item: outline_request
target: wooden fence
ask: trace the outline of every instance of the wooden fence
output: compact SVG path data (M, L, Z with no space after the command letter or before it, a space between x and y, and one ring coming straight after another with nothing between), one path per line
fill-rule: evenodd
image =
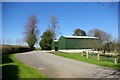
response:
M101 60L105 61L114 62L115 64L120 63L120 54L103 54L103 53L99 51L96 53L87 51L83 51L82 54L82 56L86 56L86 58L88 58L92 56L96 56L97 58L97 60Z

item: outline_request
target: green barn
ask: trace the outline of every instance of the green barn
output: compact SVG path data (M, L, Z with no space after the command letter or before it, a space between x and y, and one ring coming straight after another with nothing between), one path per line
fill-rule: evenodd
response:
M94 41L99 39L97 37L83 36L61 36L58 41L59 44L58 47L59 50L64 50L68 49L66 50L79 49L90 49L93 47L90 45L94 43L92 42L96 42Z
M52 43L52 50L58 50L58 40L53 40Z
M58 41L54 40L52 43L52 50L55 50L56 47L58 50L79 50L88 49L92 49L92 46L90 45L94 44L98 45L94 42L98 42L99 39L97 37L83 36L61 36Z

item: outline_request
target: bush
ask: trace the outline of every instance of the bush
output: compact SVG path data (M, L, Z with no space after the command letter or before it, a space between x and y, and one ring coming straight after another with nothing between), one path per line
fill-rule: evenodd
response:
M41 50L41 48L37 48L34 50Z
M48 30L49 31L45 31L43 34L41 41L39 43L42 50L51 50L53 48L51 47L54 35L53 32Z
M1 52L2 50L2 54L7 54L18 53L30 51L32 50L30 48L26 46L22 46L12 45L4 45L0 46L0 48Z

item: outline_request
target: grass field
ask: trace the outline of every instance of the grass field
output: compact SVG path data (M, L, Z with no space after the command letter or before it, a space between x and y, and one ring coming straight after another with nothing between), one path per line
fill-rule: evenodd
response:
M99 60L99 61L97 60L97 56L94 55L94 56L91 55L91 56L89 56L89 58L86 58L86 56L82 56L82 53L64 53L64 52L50 52L56 55L61 56L66 58L71 58L72 59L78 60L83 62L87 62L87 63L95 64L101 66L112 68L117 70L120 70L120 63L119 64L115 64L114 61L112 62L112 61L109 61L112 60L112 58L111 59L110 58L104 58L104 59ZM110 60L109 60L110 59Z
M5 78L45 78L49 80L51 78L47 78L49 77L44 74L39 72L35 69L30 67L29 66L22 63L15 58L15 54L11 54L9 55L3 55L2 58L2 65L1 63L0 67L2 67L2 77Z

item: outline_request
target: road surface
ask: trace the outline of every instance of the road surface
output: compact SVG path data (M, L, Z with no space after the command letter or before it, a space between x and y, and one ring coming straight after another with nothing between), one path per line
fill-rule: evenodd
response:
M79 61L66 58L65 58L58 56L48 53L47 53L44 51L34 51L30 52L27 52L19 54L16 54L16 58L20 61L35 68L51 77L52 78L117 78L118 76L115 70L108 68L102 67L95 65L83 62L81 62Z

